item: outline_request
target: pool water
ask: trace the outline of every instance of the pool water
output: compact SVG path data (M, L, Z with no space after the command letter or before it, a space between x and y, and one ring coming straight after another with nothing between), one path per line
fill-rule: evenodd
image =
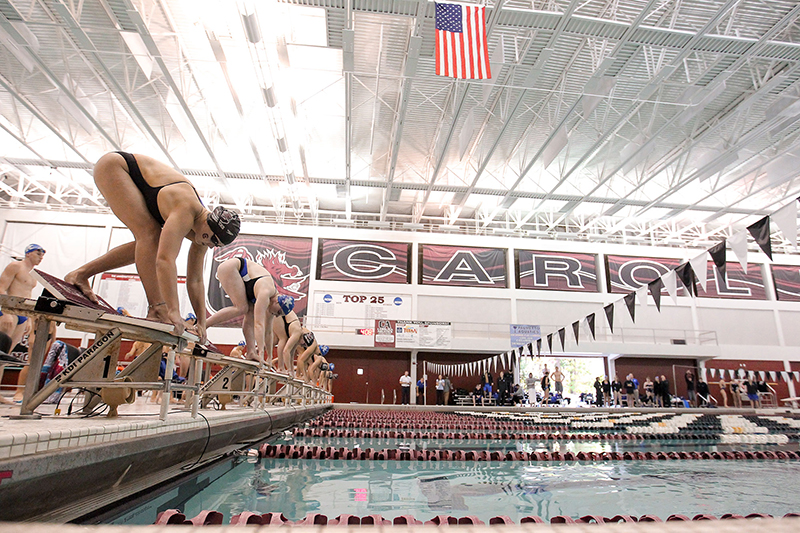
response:
M755 512L779 516L800 510L799 462L778 460L718 461L683 460L657 461L548 462L437 462L265 459L238 457L227 460L189 482L160 495L114 520L114 524L152 524L160 511L177 507L189 518L207 509L224 513L224 524L239 512L281 512L290 520L301 520L309 513L322 513L330 519L344 513L359 516L379 514L388 519L408 514L424 521L443 514L458 517L473 515L486 523L494 516L506 515L516 522L527 516L537 515L547 521L560 514L576 518L590 514L610 517L620 513L638 516L649 514L665 519L672 514L696 515L702 513L718 516L727 513L747 514Z

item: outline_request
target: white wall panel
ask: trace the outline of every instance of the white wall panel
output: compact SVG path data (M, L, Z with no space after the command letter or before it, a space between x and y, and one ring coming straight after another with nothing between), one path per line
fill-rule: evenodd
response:
M766 310L708 309L702 308L698 310L699 328L717 331L719 345L778 345L777 331L773 311Z
M418 295L418 304L417 319L425 321L439 321L499 324L509 324L511 320L511 310L508 299L499 299L474 297L470 298L454 296L438 296Z
M800 326L800 311L795 312L782 310L780 313L780 317L784 339L787 346L800 346Z

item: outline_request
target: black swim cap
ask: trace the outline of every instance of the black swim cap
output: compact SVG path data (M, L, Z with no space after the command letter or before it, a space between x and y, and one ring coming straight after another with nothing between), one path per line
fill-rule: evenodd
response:
M221 245L227 245L234 241L238 235L240 230L240 220L238 214L221 206L217 206L214 210L207 215L207 222L210 228L217 238Z

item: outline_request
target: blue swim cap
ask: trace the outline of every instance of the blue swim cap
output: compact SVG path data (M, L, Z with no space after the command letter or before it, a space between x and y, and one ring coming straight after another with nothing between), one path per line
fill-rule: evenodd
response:
M187 316L186 315L185 321L193 320L197 320L197 319L196 315L190 312Z
M328 366L328 370L334 370L335 365L333 364L335 363L329 363Z
M120 306L116 308L117 314L124 315L125 310L124 307Z
M326 356L329 352L329 347L326 345L319 345L319 349L320 353L322 356Z
M246 346L246 342L244 341L240 341L238 344L238 346L242 346L242 347Z
M277 300L281 310L284 315L288 314L293 310L295 303L294 298L290 296L286 295L279 295Z

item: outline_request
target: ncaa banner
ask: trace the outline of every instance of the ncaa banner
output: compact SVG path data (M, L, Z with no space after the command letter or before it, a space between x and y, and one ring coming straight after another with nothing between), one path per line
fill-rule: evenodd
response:
M748 263L748 271L746 275L740 264L728 261L726 268L727 274L726 278L722 278L710 260L707 264L707 273L708 283L705 292L700 284L696 284L698 297L729 299L766 300L766 292L761 273L760 265ZM681 265L684 261L666 258L642 258L606 255L609 291L613 293L627 293L641 287ZM686 290L679 281L677 296L689 296ZM662 289L662 294L667 294L666 289Z
M778 265L771 265L771 269L776 291L777 299L781 301L800 301L800 266Z
M321 239L319 255L319 280L397 283L410 284L410 270L409 266L410 244L406 243L353 241L328 239Z
M241 257L259 263L271 274L279 293L291 296L295 299L294 312L300 317L305 316L307 312L312 239L306 238L267 236L245 235L237 238L232 244L214 249L211 271L207 290L209 311L213 313L220 309L231 305L229 297L225 294L216 278L217 268L224 260ZM241 323L241 318L221 325L229 327L238 327Z
M597 292L596 257L591 254L517 250L518 288L525 289L553 290L583 292Z
M463 247L439 245L420 245L422 260L420 272L420 284L431 285L474 287L507 288L506 257L506 249Z

